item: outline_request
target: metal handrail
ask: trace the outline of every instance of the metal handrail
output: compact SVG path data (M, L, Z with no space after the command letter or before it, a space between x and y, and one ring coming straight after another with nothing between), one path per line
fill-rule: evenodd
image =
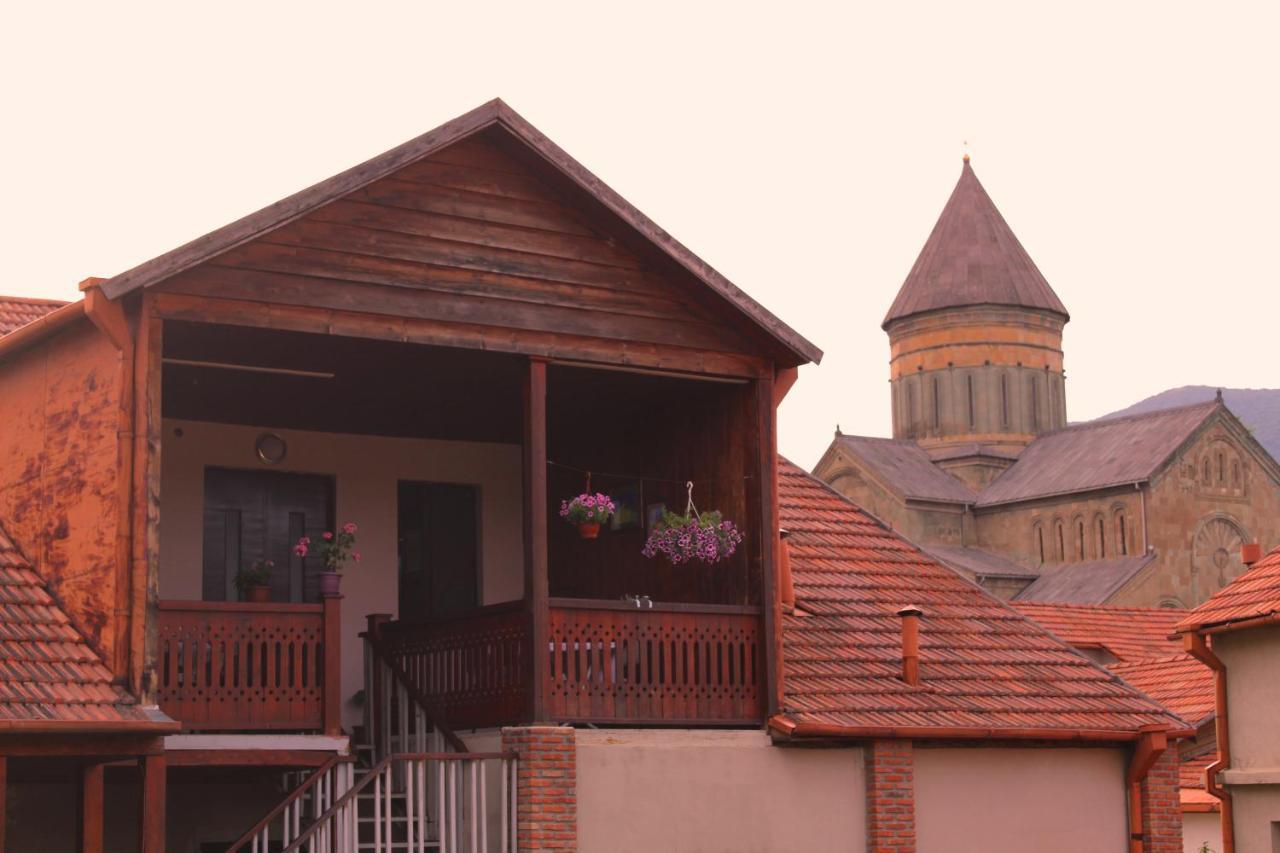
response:
M250 843L291 805L302 798L312 787L316 786L331 769L339 764L356 763L355 756L333 756L320 766L300 785L230 847L225 853L237 853Z
M379 637L362 634L377 658L386 665L398 684L406 693L423 711L429 724L438 730L451 747L459 753L467 753L468 749L464 741L447 725L440 720L437 714L438 707L413 684L404 668L388 652ZM373 697L366 697L366 701L375 701Z
M476 753L458 753L394 753L383 758L339 798L335 801L288 845L280 853L292 853L301 849L301 845L307 841L372 783L384 774L388 767L397 762L412 761L432 761L459 762L493 760L516 760L519 756L514 752Z

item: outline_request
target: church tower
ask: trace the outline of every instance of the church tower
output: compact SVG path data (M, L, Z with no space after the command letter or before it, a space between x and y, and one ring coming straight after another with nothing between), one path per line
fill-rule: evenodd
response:
M1005 468L1036 435L1067 425L1061 333L1070 315L985 192L966 155L960 179L883 322L890 339L893 437L914 440L940 465L979 488Z

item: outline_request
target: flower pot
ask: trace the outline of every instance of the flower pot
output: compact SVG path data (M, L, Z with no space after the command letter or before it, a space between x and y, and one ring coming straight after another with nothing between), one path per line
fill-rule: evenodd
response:
M333 597L340 594L340 588L341 574L337 572L326 571L319 574L319 587L321 596L326 597Z
M271 590L269 586L265 585L250 585L245 588L245 600L252 603L269 603Z
M578 531L581 538L586 539L597 539L600 528L600 524L596 523L582 523L578 525Z

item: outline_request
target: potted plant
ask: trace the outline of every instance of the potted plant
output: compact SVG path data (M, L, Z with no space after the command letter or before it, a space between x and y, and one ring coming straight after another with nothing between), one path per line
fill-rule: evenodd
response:
M700 514L692 508L685 515L679 515L668 510L664 511L662 519L655 524L642 550L643 555L650 558L660 555L666 557L674 565L696 560L708 563L716 563L729 558L743 539L742 534L731 521L724 520L721 513L716 511Z
M349 558L358 564L360 561L360 553L353 550L356 541L357 525L349 521L336 532L326 531L322 534L320 542L313 545L312 539L305 536L299 539L293 550L296 555L306 558L314 551L323 563L323 570L320 576L320 594L325 597L338 596L340 588L341 571Z
M266 603L270 601L270 579L271 571L274 567L273 561L267 560L255 560L248 568L242 567L237 571L234 581L236 587L244 601L256 603Z
M597 539L601 525L607 522L616 510L616 505L609 496L601 493L583 493L569 500L562 501L559 516L577 527L580 537L584 539Z

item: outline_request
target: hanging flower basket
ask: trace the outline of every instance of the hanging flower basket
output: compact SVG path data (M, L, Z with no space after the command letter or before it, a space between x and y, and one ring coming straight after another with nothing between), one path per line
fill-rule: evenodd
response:
M607 522L616 510L613 500L607 495L600 493L583 493L570 500L562 501L559 515L569 523L578 527L579 535L584 539L597 539L601 525Z
M693 508L683 516L666 510L661 520L656 523L642 550L643 556L651 558L661 555L676 565L697 560L711 564L730 558L744 538L733 522L722 519L721 512L715 511L700 514Z

